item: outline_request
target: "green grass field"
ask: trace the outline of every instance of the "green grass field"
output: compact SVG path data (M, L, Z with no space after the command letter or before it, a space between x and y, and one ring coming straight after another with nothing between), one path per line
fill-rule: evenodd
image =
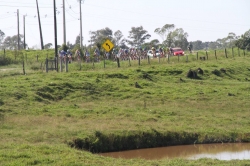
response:
M122 67L118 68L116 62L106 60L105 69L103 61L99 63L84 63L80 64L76 62L69 64L69 72L60 72L52 71L46 72L39 67L44 66L46 56L53 59L53 51L32 51L19 53L16 57L14 52L7 51L6 55L13 63L7 66L0 66L0 165L248 165L250 161L244 160L223 161L208 159L201 159L196 161L180 159L153 161L148 161L139 159L127 160L102 157L94 153L100 152L181 144L226 142L250 142L249 124L250 109L250 53L241 51L239 55L236 49L234 55L228 51L228 58L225 57L224 50L217 51L217 61L213 51L208 51L208 60L203 61L197 60L196 53L188 56L188 63L186 57L171 57L169 62L165 59L157 59L151 60L149 65L147 60L142 60L140 67L137 61L131 61L131 67L127 61L120 62ZM186 78L187 73L190 69L196 70L200 67L204 73L199 75L196 79ZM23 75L22 61L25 61L25 75ZM205 52L199 52L198 56L206 56Z

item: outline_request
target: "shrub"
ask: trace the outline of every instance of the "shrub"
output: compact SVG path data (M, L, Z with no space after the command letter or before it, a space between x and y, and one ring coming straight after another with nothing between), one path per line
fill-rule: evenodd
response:
M7 57L3 55L1 55L0 58L0 65L2 65L2 66L11 64L11 58L9 57Z

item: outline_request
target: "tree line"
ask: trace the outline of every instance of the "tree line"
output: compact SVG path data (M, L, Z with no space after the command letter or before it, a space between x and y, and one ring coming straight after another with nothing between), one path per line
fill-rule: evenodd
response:
M238 36L232 32L229 33L228 36L221 39L217 39L216 41L204 42L200 40L194 41L188 41L188 33L181 28L177 28L174 24L166 24L162 27L157 28L153 31L163 40L161 42L157 39L151 39L151 35L142 26L136 27L131 27L128 37L124 37L123 33L119 30L113 32L113 30L108 27L94 31L89 31L90 38L89 43L87 47L91 47L95 46L101 49L101 45L106 39L110 39L113 42L115 46L121 48L136 47L140 47L149 49L152 47L160 48L158 47L180 47L185 50L190 43L193 45L193 50L214 49L219 49L233 47L238 47L242 49L246 49L250 50L250 29L240 36ZM0 29L0 48L3 49L15 50L17 47L18 39L20 44L20 49L24 49L24 44L23 35L19 35L19 39L17 35L5 37L5 33ZM74 44L67 42L65 46L68 48L72 49L80 46L80 36L78 35L76 39ZM51 49L53 45L52 43L48 43L44 45L45 49ZM57 47L64 47L63 45ZM26 43L26 49L28 46Z

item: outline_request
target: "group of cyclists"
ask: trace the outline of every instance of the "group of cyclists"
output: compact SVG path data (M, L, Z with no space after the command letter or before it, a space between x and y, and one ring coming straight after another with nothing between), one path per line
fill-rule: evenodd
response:
M71 63L72 63L73 57L72 53L69 49L66 51L62 50L58 52L58 54L60 58L63 62L67 62L66 61L68 57L68 62Z
M161 47L157 50L153 47L150 49L143 48L145 49L139 48L134 48L124 49L120 48L119 50L114 49L112 53L116 59L117 58L118 58L122 60L126 60L130 59L133 60L144 59L148 58L150 52L150 56L152 53L152 58L162 57L161 58L169 56L167 55L172 55L172 48L168 48Z
M127 48L129 49L115 48L111 51L113 52L105 52L104 54L104 58L106 59L117 60L118 57L121 60L133 60L144 59L148 58L149 54L148 56L149 50L152 55L153 58L160 57L166 57L172 55L172 48L170 47L171 48L165 47L167 48L161 47L157 49L156 50L153 46L151 49L142 48L141 47L137 48ZM90 56L90 52L86 49L83 56L78 48L75 52L74 57L72 53L69 49L66 51L63 50L59 51L59 56L63 62L66 62L66 58L68 58L68 62L71 63L73 60L74 59L80 62L81 58L85 59L86 62L90 62L91 60ZM94 60L94 61L99 62L101 58L100 57L100 50L97 48L96 47L93 54Z

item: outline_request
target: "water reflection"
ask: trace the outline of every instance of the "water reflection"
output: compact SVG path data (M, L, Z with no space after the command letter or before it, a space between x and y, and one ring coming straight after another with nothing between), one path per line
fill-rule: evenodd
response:
M189 145L173 146L157 148L143 149L125 151L119 152L101 153L100 155L109 157L120 158L130 159L135 158L141 158L149 160L156 160L170 158L182 158L189 159L210 158L222 160L231 160L235 159L244 160L250 160L250 143L230 143L224 144L226 143L222 144L203 144Z

